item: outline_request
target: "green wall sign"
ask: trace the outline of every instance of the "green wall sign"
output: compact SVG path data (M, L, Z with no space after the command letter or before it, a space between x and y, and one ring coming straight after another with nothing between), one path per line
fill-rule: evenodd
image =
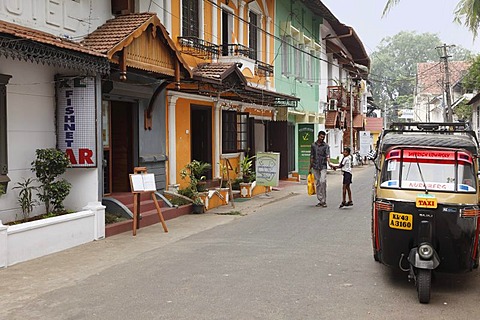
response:
M311 145L315 139L314 128L314 124L298 124L298 155L299 175L307 175L308 173L310 161L310 151Z

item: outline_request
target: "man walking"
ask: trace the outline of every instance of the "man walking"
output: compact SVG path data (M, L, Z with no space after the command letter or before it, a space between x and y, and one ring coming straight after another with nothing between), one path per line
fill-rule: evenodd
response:
M318 139L311 145L310 158L310 162L309 173L313 172L315 178L316 186L316 193L319 203L315 206L320 207L327 207L326 200L326 193L327 183L326 179L327 171L327 166L330 162L330 149L328 144L324 141L326 134L323 130L318 133Z

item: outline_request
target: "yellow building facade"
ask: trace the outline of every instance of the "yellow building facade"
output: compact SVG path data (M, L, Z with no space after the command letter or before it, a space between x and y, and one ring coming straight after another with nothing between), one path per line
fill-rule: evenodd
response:
M212 164L212 170L207 175L208 180L221 176L220 165L228 159L231 165L230 177L239 175L238 162L246 155L253 155L260 151L268 151L269 123L276 120L277 108L291 106L297 102L298 98L275 92L273 80L274 42L274 1L208 1L187 0L171 2L171 36L184 61L190 66L194 78L169 85L166 97L167 111L167 139L168 155L167 184L185 186L189 182L181 179L180 172L192 159Z

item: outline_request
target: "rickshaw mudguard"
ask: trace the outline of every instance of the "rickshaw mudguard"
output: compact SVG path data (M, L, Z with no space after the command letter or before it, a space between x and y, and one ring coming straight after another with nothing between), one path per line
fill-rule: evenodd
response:
M410 250L410 252L408 258L409 263L415 268L422 269L427 269L431 270L436 269L439 265L440 264L440 260L436 251L434 249L432 257L429 259L422 259L418 253L418 249L419 248L415 247Z

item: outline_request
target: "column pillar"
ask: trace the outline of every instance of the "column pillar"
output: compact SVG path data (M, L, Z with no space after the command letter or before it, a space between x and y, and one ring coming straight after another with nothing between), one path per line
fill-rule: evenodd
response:
M238 30L238 38L239 44L244 45L244 24L245 8L246 2L244 1L240 1L239 11Z
M176 178L176 171L177 173L176 166L176 103L179 96L169 95L167 99L168 103L168 164L168 184L172 185L177 183Z

